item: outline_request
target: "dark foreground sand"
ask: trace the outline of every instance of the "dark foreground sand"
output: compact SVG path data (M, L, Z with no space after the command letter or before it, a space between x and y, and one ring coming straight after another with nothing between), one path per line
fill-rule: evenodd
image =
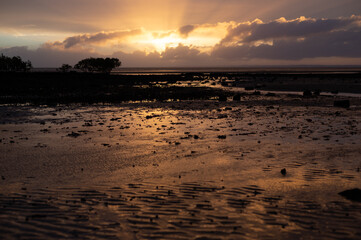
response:
M333 107L333 97L303 98L299 96L243 96L242 102L193 101L176 102L128 103L114 105L77 105L49 107L15 106L1 106L0 143L0 239L235 239L361 239L361 202L345 199L337 193L348 189L361 188L361 107L359 99L351 99L351 109ZM281 174L281 169L286 169L286 175Z

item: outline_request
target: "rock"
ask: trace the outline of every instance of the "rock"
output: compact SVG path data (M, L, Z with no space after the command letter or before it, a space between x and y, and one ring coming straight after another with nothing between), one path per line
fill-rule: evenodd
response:
M226 139L226 135L218 135L218 138L221 139Z
M239 94L237 94L233 96L233 101L241 101L241 95Z
M146 119L150 119L160 117L160 115L150 115L146 116Z
M219 97L219 101L224 101L222 102L227 101L227 96L223 95L222 95L220 96Z
M314 96L320 96L321 90L320 89L316 89L313 93Z
M338 194L344 197L349 200L360 202L361 202L361 190L357 188L348 190L338 193Z
M72 137L76 138L80 136L80 134L75 132L73 132L67 135L68 137Z
M226 114L220 114L220 116L219 114L217 118L220 119L228 118L228 115Z
M310 90L306 90L303 92L303 96L308 97L312 96L312 92Z
M335 100L334 103L334 107L336 107L349 108L350 106L350 101L348 100Z
M285 168L281 170L281 173L284 177L287 173L287 172Z

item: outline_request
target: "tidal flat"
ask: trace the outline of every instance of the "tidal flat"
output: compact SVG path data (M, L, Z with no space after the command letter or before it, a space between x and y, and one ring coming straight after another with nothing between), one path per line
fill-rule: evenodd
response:
M2 239L361 239L361 201L357 191L352 195L338 194L347 190L361 189L361 102L359 98L349 98L338 96L315 96L307 97L289 94L256 94L252 91L243 93L233 101L231 92L223 95L229 97L220 101L216 99L207 99L98 103L65 103L43 105L25 104L4 104L0 106L0 235ZM333 102L348 99L351 107L335 107Z

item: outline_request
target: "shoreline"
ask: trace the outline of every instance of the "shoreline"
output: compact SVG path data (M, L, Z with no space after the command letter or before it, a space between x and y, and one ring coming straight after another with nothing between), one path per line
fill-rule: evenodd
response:
M336 73L315 74L311 73L300 74L280 73L229 73L215 72L207 74L196 72L166 75L158 73L152 74L122 75L114 75L70 72L70 73L49 72L17 73L0 73L0 74L1 79L0 100L1 104L15 103L22 104L26 103L43 104L72 103L115 103L131 101L205 100L216 99L221 99L234 96L236 90L242 95L254 94L253 92L290 94L311 91L321 95L325 93L332 96L348 97L345 92L357 97L361 93L361 73L344 74Z

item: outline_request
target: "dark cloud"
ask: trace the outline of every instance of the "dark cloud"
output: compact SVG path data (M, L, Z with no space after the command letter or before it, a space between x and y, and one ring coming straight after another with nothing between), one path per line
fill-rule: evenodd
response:
M135 67L183 67L206 66L210 66L215 65L215 62L208 54L202 53L197 49L180 44L176 47L172 48L166 48L164 52L160 53L154 52L148 54L141 51L137 51L133 53L129 54L121 52L114 53L114 56L120 58L124 64L124 67L130 66Z
M301 21L296 21L298 20L283 23L275 21L267 24L262 24L256 25L256 28L252 30L252 34L244 40L248 42L267 39L278 38L303 37L316 34L320 34L342 29L350 26L351 24L356 22L356 19L347 18L349 19L321 19L315 20L313 19Z
M122 67L160 67L165 66L158 52L147 53L143 51L136 51L132 53L127 53L119 51L114 53L112 57L116 57L122 61Z
M183 27L179 28L179 32L181 36L186 37L197 27L193 25L184 25L186 26L181 26Z
M167 48L161 55L163 59L171 61L180 60L197 60L197 58L201 58L202 56L206 56L206 54L202 54L199 50L192 48L188 46L185 46L181 44L180 43L177 47L173 48Z
M157 52L147 53L143 51L136 51L132 53L125 53L120 51L113 53L111 57L116 57L120 59L123 67L171 67L182 66L186 67L197 66L209 66L212 62L209 55L202 53L197 50L187 46L180 45L174 48L167 48L164 52L160 53ZM79 50L75 51L71 50L60 50L44 46L34 50L29 49L26 47L15 47L3 49L0 49L0 52L7 56L19 56L26 60L30 60L33 64L34 67L58 67L65 63L73 65L82 59L89 57L107 57L107 56L86 50Z
M267 23L263 23L259 21L255 21L250 24L248 23L242 23L235 27L230 29L227 36L223 39L223 43L229 42L237 40L238 42L247 43L262 40L285 38L307 37L311 35L327 33L333 31L342 30L346 28L351 28L358 25L356 24L361 21L360 17L353 16L349 18L331 19L301 19L303 18L288 21L284 19L275 20Z
M329 32L329 33L310 36L302 40L279 39L274 41L272 45L262 44L258 46L247 45L237 46L228 46L220 45L216 46L212 53L212 56L225 59L242 59L244 60L257 58L260 59L267 59L298 60L307 58L336 57L361 58L361 49L360 45L361 39L361 33L360 29L355 30Z
M214 49L212 53L212 57L219 57L225 59L242 59L244 60L257 58L262 59L298 60L308 58L333 57L342 57L361 58L361 48L359 47L361 40L361 17L357 16L352 16L348 18L330 19L309 19L301 18L292 20L280 19L264 23L258 20L251 23L242 23L233 28L230 28L226 37Z
M130 36L138 35L142 33L142 31L138 29L135 30L110 32L106 33L104 32L92 34L86 34L69 37L67 38L62 42L46 43L47 47L55 46L58 47L62 47L66 49L69 48L73 47L77 45L84 45L100 43L106 42L106 41L114 39L121 39Z

